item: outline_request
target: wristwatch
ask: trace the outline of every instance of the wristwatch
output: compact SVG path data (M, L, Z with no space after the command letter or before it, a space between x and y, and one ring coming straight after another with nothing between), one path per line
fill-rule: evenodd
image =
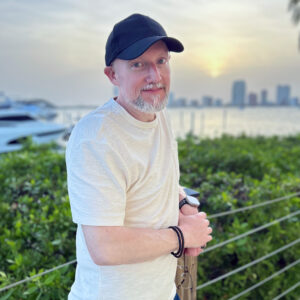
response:
M187 204L193 207L194 207L198 208L200 204L199 200L196 198L192 196L187 195L186 197L179 202L179 209L181 209L183 205Z

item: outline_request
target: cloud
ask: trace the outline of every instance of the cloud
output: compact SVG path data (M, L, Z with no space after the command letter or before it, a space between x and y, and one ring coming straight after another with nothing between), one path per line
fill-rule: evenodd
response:
M219 97L228 95L231 83L236 77L245 78L253 85L253 89L261 87L260 82L265 82L270 86L280 81L292 82L300 68L299 55L297 48L297 30L292 24L287 9L287 1L277 0L181 0L126 0L105 1L91 0L54 0L50 1L30 0L0 0L1 17L0 22L0 61L1 69L7 71L0 74L1 89L11 92L47 95L55 101L80 101L84 95L96 102L100 93L105 99L111 92L111 88L103 74L105 41L114 24L134 12L146 14L161 22L169 35L177 38L183 42L186 50L180 54L172 53L173 85L174 92L183 96L194 97L202 93L217 91Z

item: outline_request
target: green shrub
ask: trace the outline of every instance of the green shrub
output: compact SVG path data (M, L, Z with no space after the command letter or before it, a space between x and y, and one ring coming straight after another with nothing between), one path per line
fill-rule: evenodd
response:
M12 283L75 259L75 239L76 225L72 223L66 183L66 172L64 154L59 152L54 144L39 146L28 143L22 151L0 155L0 262L0 288ZM181 174L181 184L196 189L200 192L201 209L209 215L251 205L294 193L300 191L300 136L280 138L276 137L267 138L263 137L251 138L244 136L236 137L224 136L217 139L200 139L190 135L178 143ZM289 219L249 236L202 255L198 258L198 285L213 279L269 253L298 238L300 230L299 216ZM300 248L298 244L226 279L206 287L198 291L198 299L228 299L265 278L299 258ZM213 245L299 210L300 204L299 196L291 199L239 213L212 219L213 239L209 246ZM0 294L0 300L9 299L66 299L74 278L75 265L71 265L18 286ZM298 264L286 272L241 298L242 299L271 299L300 280L300 268ZM284 299L297 299L299 289L288 294Z
M200 192L201 209L209 214L232 210L295 193L300 192L300 136L283 138L274 137L270 138L248 138L244 136L237 138L226 136L213 140L207 139L201 140L190 135L187 139L179 141L179 153L181 169L181 184L195 188ZM198 285L218 277L265 255L299 238L300 226L299 217L296 216L249 236L198 256ZM300 244L283 251L247 269L218 282L198 290L198 299L228 299L253 285L298 259L300 255ZM270 205L234 214L212 219L211 224L214 230L213 235L214 239L208 246L214 245L291 213L300 209L300 197L293 197L288 200L281 201ZM251 292L240 299L271 299L298 282L300 278L300 265L297 265ZM287 294L286 299L296 299L297 291Z
M64 155L57 152L54 144L50 145L36 146L29 143L24 150L17 152L1 155L0 160L0 243L1 247L0 252L0 288L9 284L37 274L75 258L75 246L74 242L76 227L72 222L66 183L66 172ZM23 284L4 293L3 297L9 299L65 299L74 277L74 266L70 266L38 278L30 282Z

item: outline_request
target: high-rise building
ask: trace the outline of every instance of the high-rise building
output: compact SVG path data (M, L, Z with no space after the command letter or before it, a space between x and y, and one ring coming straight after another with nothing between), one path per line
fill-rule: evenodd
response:
M182 97L178 99L177 98L176 104L177 102L177 106L182 107L186 107L187 105L187 99L183 97Z
M245 81L241 80L237 81L235 81L233 82L232 91L232 105L237 106L243 106L245 105L246 91L246 85Z
M260 104L264 106L267 105L268 105L268 94L267 90L262 90L261 93L261 100Z
M290 95L291 89L289 85L278 85L277 87L276 100L276 104L279 105L290 105L291 99L290 100Z
M213 102L213 98L210 96L203 96L202 101L203 106L212 106Z
M191 99L190 102L190 106L193 107L199 107L199 103L198 99Z
M291 105L294 106L298 106L299 105L299 101L298 97L295 97L291 99Z
M257 94L255 93L250 93L249 96L249 105L252 106L256 106L257 104Z
M223 102L222 99L218 98L214 101L215 103L214 102L215 106L219 106L218 107L222 106Z
M174 107L176 106L174 94L175 93L171 92L169 94L167 106L170 107Z

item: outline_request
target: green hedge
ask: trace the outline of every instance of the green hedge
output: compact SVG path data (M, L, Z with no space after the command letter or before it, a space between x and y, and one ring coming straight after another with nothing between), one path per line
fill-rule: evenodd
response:
M75 259L75 238L76 226L72 223L66 183L66 172L64 155L57 152L55 145L39 146L39 147L28 144L24 150L0 156L0 243L1 247L0 252L0 288L69 261ZM74 277L74 266L69 266L19 286L1 294L0 299L65 299Z
M75 259L75 239L76 225L72 223L67 193L64 155L57 150L55 145L37 146L28 143L23 151L0 155L0 262L0 288L53 267ZM179 140L179 152L182 184L196 189L200 192L201 209L210 214L246 206L287 195L300 191L300 136L282 138L276 137L268 138L260 137L256 138L223 136L222 138L201 140L192 136L188 136L183 140ZM294 217L255 234L199 256L198 271L198 285L228 272L299 238L300 226L298 217ZM227 299L267 277L300 257L300 246L296 245L283 252L229 278L198 291L198 299ZM214 239L209 246L220 242L298 210L300 205L300 199L296 197L267 206L211 220ZM69 290L74 278L75 265L71 265L4 292L0 294L0 299L66 299ZM243 299L271 299L300 280L300 267L296 266L248 294ZM285 299L297 299L299 288L287 295Z
M209 214L231 210L251 205L265 201L300 192L300 136L281 138L277 137L267 138L262 137L250 138L243 136L236 138L228 136L213 140L209 139L201 140L193 136L189 136L184 140L179 141L179 153L181 169L181 184L197 189L200 193L201 209ZM198 258L198 285L218 277L265 255L295 240L300 237L300 228L299 217L296 216L249 236L202 255ZM197 292L198 299L228 299L248 288L298 259L300 255L300 243L226 279L203 288ZM270 205L234 214L212 219L211 223L214 230L213 235L214 239L208 246L216 244L255 228L296 211L300 208L300 197L293 197L288 200L284 200ZM239 299L271 299L300 281L300 264L299 264L247 294ZM285 299L299 299L299 288L287 295Z

